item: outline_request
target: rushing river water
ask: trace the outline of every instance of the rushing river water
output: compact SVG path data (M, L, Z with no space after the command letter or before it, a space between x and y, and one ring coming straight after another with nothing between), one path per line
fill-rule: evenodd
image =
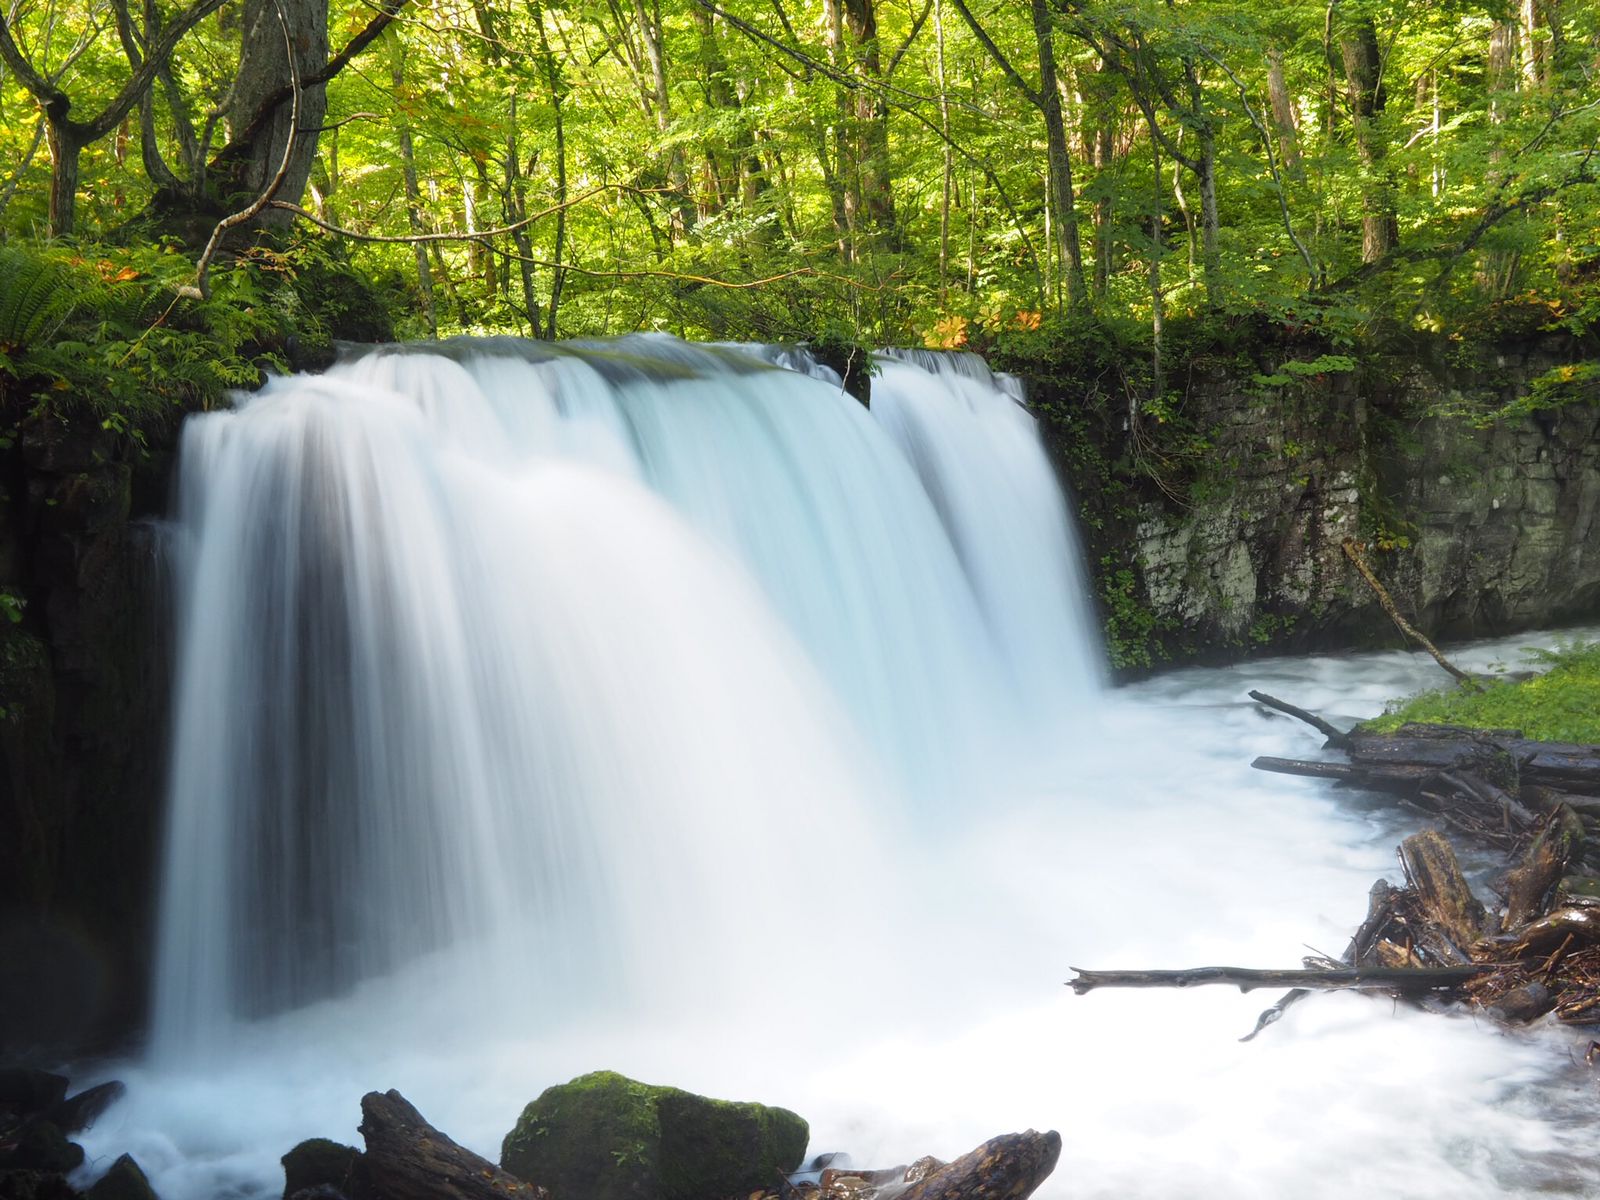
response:
M493 1159L522 1105L546 1086L593 1069L791 1107L812 1121L813 1150L843 1148L864 1164L957 1155L995 1132L1056 1127L1064 1153L1044 1196L1103 1197L1590 1194L1600 1181L1587 1119L1597 1093L1574 1032L1545 1027L1517 1036L1352 995L1311 997L1250 1045L1238 1042L1273 996L1225 991L1068 993L1071 966L1295 965L1308 946L1338 955L1409 823L1383 803L1248 768L1256 754L1316 755L1317 735L1246 700L1256 686L1341 720L1374 714L1388 698L1437 681L1431 661L1403 654L1273 660L1105 688L1069 526L1027 415L975 360L890 360L870 415L830 385L729 352L648 339L576 353L472 342L439 354L373 353L318 380L291 380L190 427L173 542L183 600L174 776L155 1033L145 1060L106 1066L131 1092L86 1138L92 1165L132 1151L166 1200L277 1194L280 1154L308 1135L355 1142L361 1093L398 1087L440 1128ZM1515 660L1527 636L1461 654L1472 665Z

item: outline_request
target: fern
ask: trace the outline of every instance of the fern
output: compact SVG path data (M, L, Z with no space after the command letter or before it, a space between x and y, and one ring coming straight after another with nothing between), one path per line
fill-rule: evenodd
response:
M64 324L85 297L97 288L97 282L85 273L75 271L65 262L12 247L0 247L0 351L9 354L47 340Z

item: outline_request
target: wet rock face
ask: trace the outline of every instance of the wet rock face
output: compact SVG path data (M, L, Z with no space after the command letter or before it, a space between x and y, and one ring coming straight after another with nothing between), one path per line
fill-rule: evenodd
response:
M1143 611L1170 659L1232 660L1252 651L1336 648L1364 644L1393 645L1398 636L1340 548L1346 538L1365 542L1372 567L1419 629L1441 639L1488 635L1594 617L1600 610L1600 408L1580 403L1506 418L1480 429L1459 412L1486 411L1525 395L1529 382L1579 353L1572 343L1555 337L1460 368L1409 366L1385 377L1376 371L1333 372L1267 391L1253 383L1248 368L1195 366L1189 377L1184 413L1208 439L1196 476L1177 499L1153 487L1125 506L1121 519L1087 531L1106 597L1118 593L1106 572L1131 571L1120 591Z
M31 416L14 426L0 450L0 669L0 959L30 964L22 978L0 971L0 1009L9 1014L0 1045L11 1052L90 1049L135 1021L143 994L167 704L165 640L154 534L138 517L136 493L158 504L165 489L148 478L162 473L159 447L152 456L92 423Z
M1534 414L1487 430L1468 430L1433 418L1419 428L1420 454L1398 485L1417 528L1400 575L1423 620L1446 636L1548 623L1593 614L1600 606L1600 410L1584 405Z
M549 1089L527 1107L502 1146L502 1166L513 1175L548 1189L553 1196L603 1200L712 1200L760 1191L800 1165L809 1135L807 1123L791 1111L757 1104L713 1100L676 1089L642 1084L612 1072L597 1072Z

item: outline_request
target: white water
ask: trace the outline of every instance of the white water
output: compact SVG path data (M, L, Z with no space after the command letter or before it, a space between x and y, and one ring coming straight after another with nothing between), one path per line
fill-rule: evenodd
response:
M179 721L155 1052L148 1063L115 1065L132 1093L88 1138L100 1166L131 1150L167 1200L277 1193L277 1156L305 1135L353 1140L361 1092L398 1086L443 1130L492 1157L523 1103L549 1084L601 1066L716 1094L787 1104L811 1118L815 1149L845 1147L861 1162L956 1154L1003 1129L1058 1127L1066 1144L1050 1196L1462 1196L1589 1191L1599 1180L1576 1122L1594 1084L1564 1067L1577 1039L1563 1030L1513 1037L1352 997L1313 998L1250 1046L1236 1043L1270 998L1218 992L1068 995L1068 966L1294 964L1308 942L1337 953L1403 825L1317 784L1250 773L1256 753L1313 754L1310 731L1255 711L1242 692L1257 685L1333 714L1364 715L1429 677L1407 657L1282 660L1102 692L1071 570L1070 536L1025 414L969 364L890 363L873 417L825 384L769 370L737 374L707 353L653 340L582 359L483 345L455 356L374 355L194 423L187 438L179 545L185 593Z

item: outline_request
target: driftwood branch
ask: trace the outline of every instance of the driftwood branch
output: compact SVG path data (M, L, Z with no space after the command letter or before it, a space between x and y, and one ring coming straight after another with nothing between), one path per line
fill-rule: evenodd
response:
M1343 747L1349 742L1348 734L1338 729L1322 718L1306 710L1257 690L1251 690L1248 694L1250 698L1263 705L1305 722L1315 728L1327 738L1327 744L1336 747Z
M1263 987L1282 987L1312 990L1370 990L1397 991L1408 994L1455 989L1493 967L1483 965L1464 965L1439 968L1343 967L1321 969L1271 970L1219 966L1172 970L1120 970L1098 971L1073 968L1077 976L1067 983L1079 996L1100 988L1182 988L1213 985L1237 986L1243 993Z
M1402 615L1389 593L1379 581L1366 561L1360 544L1347 538L1342 544L1342 549L1377 598L1381 607L1404 635L1421 645L1442 668L1464 685L1472 687L1478 686L1471 676L1454 666L1428 637L1419 631Z

